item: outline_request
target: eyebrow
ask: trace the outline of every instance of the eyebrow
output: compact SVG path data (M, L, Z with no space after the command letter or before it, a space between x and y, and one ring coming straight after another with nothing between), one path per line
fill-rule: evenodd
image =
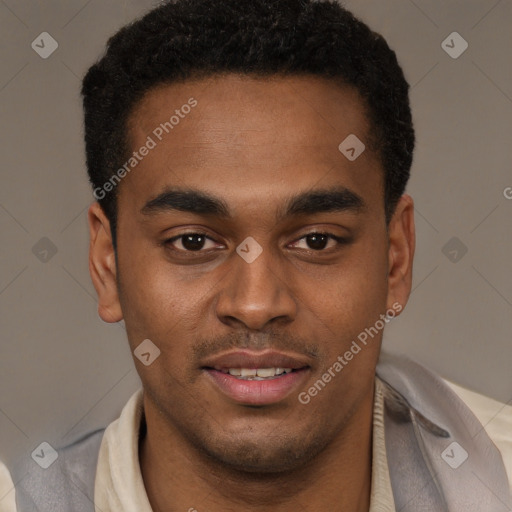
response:
M345 187L336 187L327 189L315 189L292 196L286 201L285 205L278 210L277 217L278 221L288 217L304 215L313 215L318 213L337 212L345 212L360 213L366 209L367 205L361 196ZM234 218L228 206L222 199L208 193L195 189L167 189L161 194L147 202L141 210L142 214L146 216L160 213L176 211L186 212L200 215L215 216L227 219Z

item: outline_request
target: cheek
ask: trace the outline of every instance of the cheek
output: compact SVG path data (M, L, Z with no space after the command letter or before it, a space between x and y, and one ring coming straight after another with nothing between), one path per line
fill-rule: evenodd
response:
M387 294L387 256L384 243L377 245L373 242L360 245L349 252L346 258L337 265L330 267L325 267L309 278L307 286L304 290L304 295L308 303L317 316L331 326L331 330L345 340L349 337L356 336L362 329L373 324L385 310Z
M373 377L378 359L383 331L380 327L383 322L380 317L386 311L386 282L385 273L386 265L373 260L373 263L354 265L339 275L325 286L323 292L313 292L309 298L313 313L317 319L317 327L326 335L321 344L323 355L322 362L308 386L325 377L329 382L314 401L317 413L334 415L339 421L358 403L372 393ZM333 413L331 404L340 402L344 403L338 412Z
M188 351L190 347L190 330L195 316L193 309L198 299L186 295L182 288L178 288L169 272L164 272L154 264L134 264L132 272L127 267L120 274L120 298L124 316L127 336L136 368L145 389L161 393L171 404L179 404L182 386L178 383L183 383L188 377L190 355ZM139 361L134 353L139 345L148 338L160 351L158 357L147 367Z
M185 326L189 326L195 305L198 301L192 290L180 284L168 263L156 258L133 253L119 261L120 300L130 344L137 344L140 340L148 338L153 340L162 349L168 345L169 340L179 339L179 334ZM150 251L145 252L149 255Z

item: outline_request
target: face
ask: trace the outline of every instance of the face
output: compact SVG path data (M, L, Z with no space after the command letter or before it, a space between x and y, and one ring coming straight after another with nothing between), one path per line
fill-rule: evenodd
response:
M377 323L390 308L397 315L408 299L414 246L411 198L403 195L387 232L385 223L383 171L377 155L369 149L369 126L362 101L355 90L315 77L275 77L270 80L227 75L155 88L144 97L130 118L130 144L141 157L119 185L116 266L108 222L96 203L89 211L91 234L90 270L99 296L99 313L106 322L124 319L132 353L147 338L160 350L160 356L147 366L133 357L145 390L145 406L148 416L157 418L167 435L225 465L250 471L286 471L312 460L339 437L371 402L382 329L362 343L360 334ZM367 146L355 160L349 160L337 146L353 133ZM255 369L272 369L254 377ZM274 375L275 368L287 368L285 373Z

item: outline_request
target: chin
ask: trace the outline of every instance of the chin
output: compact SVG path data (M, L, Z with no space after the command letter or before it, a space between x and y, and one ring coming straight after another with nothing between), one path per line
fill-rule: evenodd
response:
M220 440L203 444L202 450L214 464L229 468L239 473L243 472L256 475L272 474L296 471L304 466L318 455L329 443L328 439L319 438L306 441L303 437L289 438L279 435L273 438L268 436L258 440L253 439L249 440L241 438L237 439L232 437Z

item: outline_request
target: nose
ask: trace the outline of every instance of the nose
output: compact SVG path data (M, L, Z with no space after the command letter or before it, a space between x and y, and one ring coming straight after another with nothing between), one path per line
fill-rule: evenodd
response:
M263 330L269 324L281 323L285 324L293 321L297 312L297 303L291 292L286 273L277 261L277 255L273 255L270 250L264 248L260 255L253 261L249 263L236 253L232 255L231 269L222 283L222 287L218 295L216 305L216 313L219 319L224 323L231 326L241 323L248 329L257 330Z

